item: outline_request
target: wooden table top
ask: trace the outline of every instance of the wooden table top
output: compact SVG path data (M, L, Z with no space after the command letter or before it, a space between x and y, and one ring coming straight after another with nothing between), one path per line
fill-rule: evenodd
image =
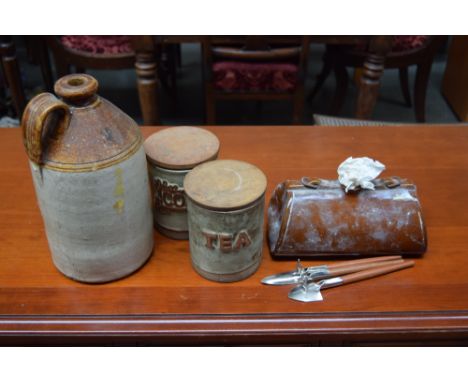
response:
M265 241L264 256L259 270L247 280L230 284L215 283L202 278L191 268L188 241L172 241L155 233L155 251L145 266L136 273L122 280L102 285L87 285L70 280L58 272L52 263L22 141L20 129L0 129L0 343L96 343L132 343L139 342L163 344L240 343L287 343L332 344L428 341L468 341L468 127L451 126L336 127L302 126L273 126L211 127L221 141L220 158L233 158L250 162L264 171L268 178L268 199L275 185L287 179L299 179L303 176L336 179L336 167L349 156L371 156L387 165L386 175L396 175L411 179L416 183L427 226L429 249L423 258L417 260L414 268L358 283L324 291L324 301L306 304L287 299L288 287L261 286L260 281L264 276L294 268L294 261L272 261ZM145 137L158 129L150 127L142 127ZM322 263L318 261L305 261L306 266Z

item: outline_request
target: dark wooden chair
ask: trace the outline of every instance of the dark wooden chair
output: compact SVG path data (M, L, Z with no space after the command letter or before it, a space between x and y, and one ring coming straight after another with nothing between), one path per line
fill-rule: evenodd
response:
M0 50L1 68L4 85L9 89L14 109L18 118L21 118L22 113L26 104L26 99L16 55L16 49L12 36L0 36ZM2 92L5 87L2 86Z
M304 99L304 79L307 66L308 48L308 37L298 38L298 43L294 45L285 45L274 41L274 37L254 36L234 37L222 44L214 44L211 37L207 37L203 43L204 86L206 107L206 124L214 124L216 119L216 101L229 99L242 100L289 100L293 102L293 123L298 124L302 118Z
M155 47L158 54L158 65L157 70L159 79L162 87L170 97L170 106L172 111L175 112L177 108L178 95L177 90L177 82L178 70L182 65L182 57L181 44L175 43L165 43L163 36L154 36Z
M408 68L413 65L417 66L416 77L414 87L414 105L417 122L425 122L425 102L428 83L434 56L446 40L448 36L394 36L392 50L387 56L385 62L385 69L398 69L401 87L406 104L410 107L412 103L408 77ZM348 74L346 68L359 68L363 66L366 53L366 47L360 46L354 47L335 45L327 45L326 51L323 58L324 64L321 72L318 76L316 83L308 98L309 101L317 94L330 73L334 71L336 82L336 88L330 111L331 115L338 115L345 100L348 83Z
M151 40L150 36L51 36L46 38L48 47L51 51L58 77L71 73L73 67L76 72L84 72L88 69L115 70L132 68L136 69L140 102L144 124L149 125L159 124L157 85L154 51L145 49L145 42Z
M10 95L17 118L21 119L22 114L27 102L28 91L24 87L20 68L20 64L16 56L16 51L15 42L12 36L0 36L0 52L2 73L1 74L0 83L7 86L10 91ZM48 52L44 39L40 36L21 36L26 48L27 59L30 64L39 65L41 70L45 91L53 92L53 81ZM1 87L0 92L4 89L5 86ZM0 112L3 113L3 109Z

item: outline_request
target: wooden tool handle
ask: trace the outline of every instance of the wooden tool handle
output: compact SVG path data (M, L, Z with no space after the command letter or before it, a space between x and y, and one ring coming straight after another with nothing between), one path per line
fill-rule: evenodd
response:
M339 267L333 268L335 269L330 270L329 275L327 278L337 276L344 275L361 271L371 268L394 265L403 263L404 261L402 258L391 261L379 262L365 263L353 265Z
M398 264L378 267L351 274L346 275L342 277L342 284L347 284L359 281L368 279L389 273L407 268L414 266L414 261L403 261L402 263Z
M329 270L333 270L333 269L352 265L363 264L367 264L377 262L382 262L395 260L402 259L402 257L398 255L394 255L396 256L389 256L375 257L356 260L350 260L341 262L331 265L327 266Z
M42 162L42 154L44 150L42 146L44 127L50 114L54 112L61 112L58 122L59 126L68 127L70 116L70 111L68 105L58 99L52 93L43 93L33 98L28 104L23 114L22 123L23 139L27 154L32 162L39 164Z

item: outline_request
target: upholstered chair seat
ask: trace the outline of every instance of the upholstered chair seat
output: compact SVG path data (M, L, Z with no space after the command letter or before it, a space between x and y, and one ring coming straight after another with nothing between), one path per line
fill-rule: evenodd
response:
M130 36L95 36L87 35L79 36L65 35L60 38L61 43L67 48L73 50L96 54L116 54L133 53Z
M393 36L392 41L392 46L391 51L389 55L401 53L419 49L424 47L428 40L430 36L422 35L417 35L413 36L405 35L399 36ZM353 46L350 46L347 50L352 52L356 52L360 54L364 54L367 50L367 44L358 44Z
M233 61L221 61L213 64L212 73L213 71L214 88L218 90L229 91L254 91L263 92L261 91L285 92L294 91L297 84L297 74L299 69L297 65L289 63L256 63Z
M427 43L429 36L425 35L405 36L394 36L392 44L392 52L399 52L411 50L418 49L422 47Z

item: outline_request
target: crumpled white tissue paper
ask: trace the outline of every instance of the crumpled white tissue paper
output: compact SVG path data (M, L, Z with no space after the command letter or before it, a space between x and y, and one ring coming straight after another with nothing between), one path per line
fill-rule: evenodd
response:
M352 191L360 188L363 189L369 189L374 190L374 184L371 182L378 177L385 169L385 165L377 161L367 157L357 158L349 157L343 162L342 162L337 169L339 182L345 187L345 192Z

